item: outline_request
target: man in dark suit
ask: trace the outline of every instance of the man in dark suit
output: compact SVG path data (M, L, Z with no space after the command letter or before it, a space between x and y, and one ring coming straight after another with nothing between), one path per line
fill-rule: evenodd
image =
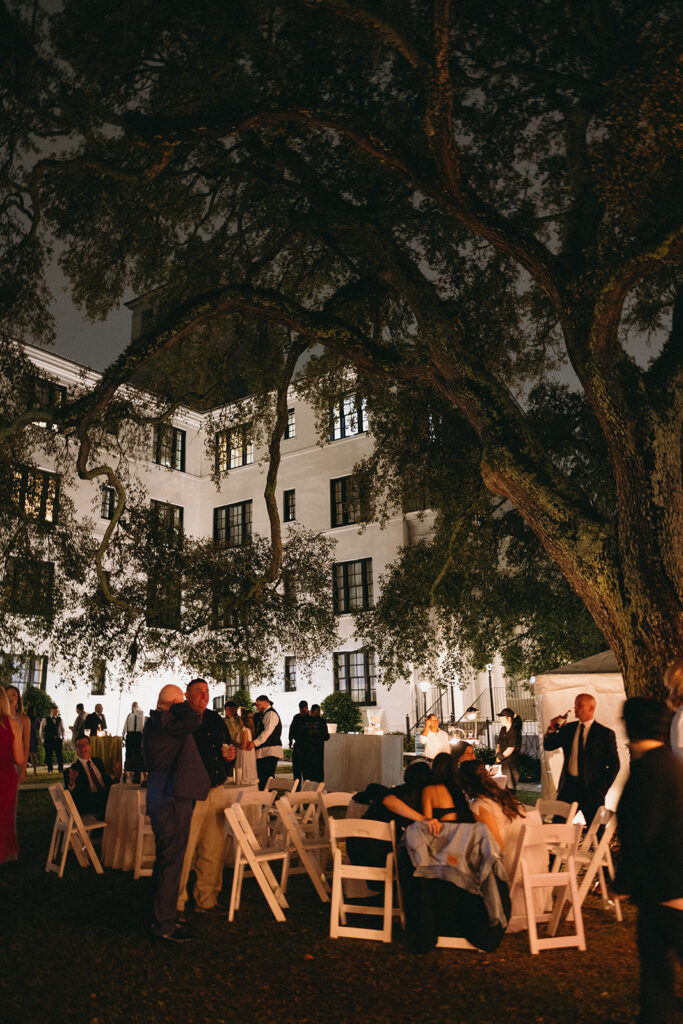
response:
M84 730L91 736L96 735L100 732L106 732L107 728L106 718L103 713L103 706L100 704L96 704L94 712L87 715L84 724Z
M593 720L597 701L592 695L583 693L576 696L574 708L577 722L561 724L563 715L552 719L543 740L545 750L550 751L561 748L564 754L564 763L557 794L558 799L569 802L577 801L587 825L591 823L596 811L604 802L605 797L619 770L619 760L614 731Z
M77 758L64 772L65 788L70 791L77 809L81 815L93 814L100 820L104 820L109 791L113 778L106 770L101 758L91 757L91 745L88 737L82 735L75 742ZM114 774L118 769L118 765L113 765Z
M195 800L204 800L209 793L210 780L193 737L202 724L202 716L184 701L183 690L169 683L160 690L156 709L151 711L143 731L143 751L148 772L147 808L156 840L156 855L154 874L153 934L158 938L175 942L185 942L190 936L177 920L177 901L181 874Z

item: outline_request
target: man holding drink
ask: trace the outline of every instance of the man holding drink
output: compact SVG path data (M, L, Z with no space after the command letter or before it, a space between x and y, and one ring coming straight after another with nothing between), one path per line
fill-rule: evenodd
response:
M210 781L211 788L206 798L195 803L180 881L177 908L180 915L184 914L188 897L187 884L190 871L194 868L196 877L193 893L196 913L221 913L217 900L222 887L224 859L225 796L223 788L228 774L228 764L235 760L235 750L225 721L217 712L208 709L209 691L207 681L197 678L188 684L185 695L188 706L201 715L201 725L193 737Z

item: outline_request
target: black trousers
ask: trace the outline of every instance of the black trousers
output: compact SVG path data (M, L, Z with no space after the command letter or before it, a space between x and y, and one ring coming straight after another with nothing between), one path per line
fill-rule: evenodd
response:
M155 837L156 853L153 875L154 894L153 911L153 929L160 934L167 935L173 932L177 921L177 905L179 886L184 856L189 834L194 802L188 799L176 799L169 803L155 810L148 810Z
M578 801L579 809L583 814L587 827L590 825L598 809L604 802L605 794L600 792L594 787L587 786L584 782L577 778L567 775L562 786L558 792L557 799L568 802Z
M263 791L266 787L269 778L275 776L278 761L278 757L265 757L256 759L257 771L259 782L259 790Z
M640 997L639 1024L674 1024L679 1019L676 1008L675 985L676 960L683 964L683 911L657 904L646 904L639 907L637 938L640 961Z
M140 771L144 770L144 763L142 759L142 732L137 731L126 733L126 745L125 770L130 771Z
M54 739L45 738L44 745L46 765L50 773L53 767L53 757L55 755L59 772L63 773L64 768L63 763L63 740L58 738Z

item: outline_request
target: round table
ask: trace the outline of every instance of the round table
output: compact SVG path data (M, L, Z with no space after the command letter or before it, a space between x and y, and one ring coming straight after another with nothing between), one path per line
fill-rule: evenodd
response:
M102 859L104 866L127 871L133 871L139 815L145 813L146 792L137 784L116 784L110 788L105 817L107 825L103 832L102 845Z
M117 778L120 778L121 773L122 755L122 737L118 736L91 736L90 739L92 756L101 758L104 764L106 771L111 774L114 764L118 764Z

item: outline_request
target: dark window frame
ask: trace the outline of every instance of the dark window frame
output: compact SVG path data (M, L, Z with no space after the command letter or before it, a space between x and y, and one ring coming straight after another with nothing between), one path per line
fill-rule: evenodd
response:
M12 556L7 561L7 570L5 578L6 595L10 609L13 614L37 616L50 619L53 613L54 571L54 562L34 559L24 562Z
M101 492L100 519L112 521L117 502L117 493L115 488L107 485L102 485Z
M331 524L332 528L356 524L362 520L362 507L360 495L356 494L355 503L351 506L348 500L348 482L353 479L352 475L330 479L330 494Z
M288 489L283 491L283 522L292 522L296 521L296 506L295 489Z
M253 424L249 422L230 427L216 433L215 438L215 465L217 473L222 473L253 464L254 460ZM241 453L233 460L233 452Z
M213 531L214 543L219 546L240 547L250 543L252 537L253 515L253 499L248 499L243 501L221 506L214 508ZM230 522L230 516L231 510L241 509L241 520L233 524L239 531L240 536L238 540L233 540L233 528Z
M38 655L30 651L17 654L0 652L0 677L4 686L11 684L17 686L22 694L26 688L32 686L46 691L48 660L47 655Z
M347 614L352 612L370 610L374 605L374 594L372 562L372 557L334 563L333 568L333 591L334 609L337 614ZM360 567L360 587L362 595L361 603L352 603L352 592L356 590L359 585L353 581L352 574L356 573L356 567Z
M362 648L354 651L333 652L333 665L334 687L335 692L347 692L356 703L365 706L371 706L376 705L376 684L377 674L374 650ZM359 656L362 660L362 674L352 674L352 668L357 667ZM363 679L362 693L359 685L354 685L353 680Z
M168 424L163 423L155 425L153 438L154 460L157 465L181 472L185 472L186 448L186 431Z
M151 499L151 508L153 516L153 525L152 529L154 542L161 546L181 549L183 545L184 521L184 507L173 503L156 499Z
M67 394L67 389L65 385L61 385L46 378L39 377L34 381L33 388L33 400L35 408L42 410L63 406L66 402Z
M364 433L368 431L368 421L366 405L366 400L356 392L349 392L339 395L336 402L329 407L329 441L332 442Z
M32 518L49 526L53 526L57 523L59 511L60 477L56 473L27 466L21 466L14 470L13 499L23 515ZM30 510L35 498L31 495L38 491L37 513ZM48 518L48 511L51 507L51 518Z
M285 656L284 665L284 686L285 692L296 692L297 688L297 660L295 656Z
M287 413L287 422L284 433L284 439L291 439L296 437L296 419L295 408L288 408Z

